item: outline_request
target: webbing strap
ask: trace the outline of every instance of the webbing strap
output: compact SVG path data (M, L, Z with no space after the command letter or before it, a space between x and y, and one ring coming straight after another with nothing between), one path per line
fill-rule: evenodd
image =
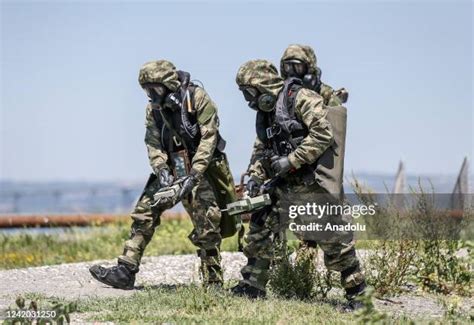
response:
M202 249L198 249L197 252L197 256L202 258L205 257L211 257L218 256L219 254L218 250L215 248L207 250Z

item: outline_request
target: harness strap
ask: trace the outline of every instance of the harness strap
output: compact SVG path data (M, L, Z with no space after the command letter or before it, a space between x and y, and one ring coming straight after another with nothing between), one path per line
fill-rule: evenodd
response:
M215 248L211 249L207 249L209 250L202 249L198 249L197 252L197 256L202 258L205 257L212 257L217 256L219 255L219 251Z

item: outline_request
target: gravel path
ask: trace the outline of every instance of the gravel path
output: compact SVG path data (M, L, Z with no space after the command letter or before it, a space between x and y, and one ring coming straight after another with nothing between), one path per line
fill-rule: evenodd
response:
M98 282L92 278L88 270L91 265L99 263L104 266L115 266L116 260L101 260L95 261L18 269L0 271L0 309L3 309L11 304L19 294L33 292L51 296L61 297L69 299L92 297L121 296L128 296L133 294L134 290L119 290L111 288ZM199 281L198 271L199 265L199 258L194 255L164 255L155 257L147 257L143 258L140 271L137 275L136 286L163 284L181 284ZM222 252L224 279L237 279L240 275L240 268L244 265L246 260L242 253L232 253Z

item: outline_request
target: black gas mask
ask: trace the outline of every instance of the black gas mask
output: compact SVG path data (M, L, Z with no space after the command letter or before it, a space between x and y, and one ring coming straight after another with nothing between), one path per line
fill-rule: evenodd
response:
M260 110L265 112L269 112L273 111L275 106L276 100L275 96L271 94L261 93L257 88L250 86L243 86L239 88L242 92L246 101L248 102L249 107L255 110Z
M169 108L173 110L181 107L181 102L179 98L179 94L175 93L170 90L165 86L161 84L151 84L146 86L145 84L144 89L146 93L149 98L149 101L153 109Z
M318 68L316 68L316 73L314 74L309 73L308 65L302 61L298 59L290 59L283 62L283 69L287 76L288 77L298 78L298 79L302 80L303 87L313 90L319 93L321 85L321 70Z

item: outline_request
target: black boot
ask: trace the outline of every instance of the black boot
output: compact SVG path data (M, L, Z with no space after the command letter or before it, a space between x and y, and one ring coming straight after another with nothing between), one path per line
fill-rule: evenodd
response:
M353 299L351 300L349 300L344 308L344 312L351 313L363 308L365 306L363 302Z
M365 291L366 285L365 281L355 287L346 289L346 295L345 295L348 302L344 309L345 312L353 312L358 310L364 307L365 306L363 302L359 299L364 293Z
M117 266L114 266L109 268L105 268L99 265L93 265L89 270L92 276L98 281L113 287L126 290L130 290L134 288L135 275L138 271L137 267L127 264L119 262Z
M233 295L246 297L250 299L265 298L266 296L266 292L262 290L245 283L239 283L239 284L235 286L230 290Z

